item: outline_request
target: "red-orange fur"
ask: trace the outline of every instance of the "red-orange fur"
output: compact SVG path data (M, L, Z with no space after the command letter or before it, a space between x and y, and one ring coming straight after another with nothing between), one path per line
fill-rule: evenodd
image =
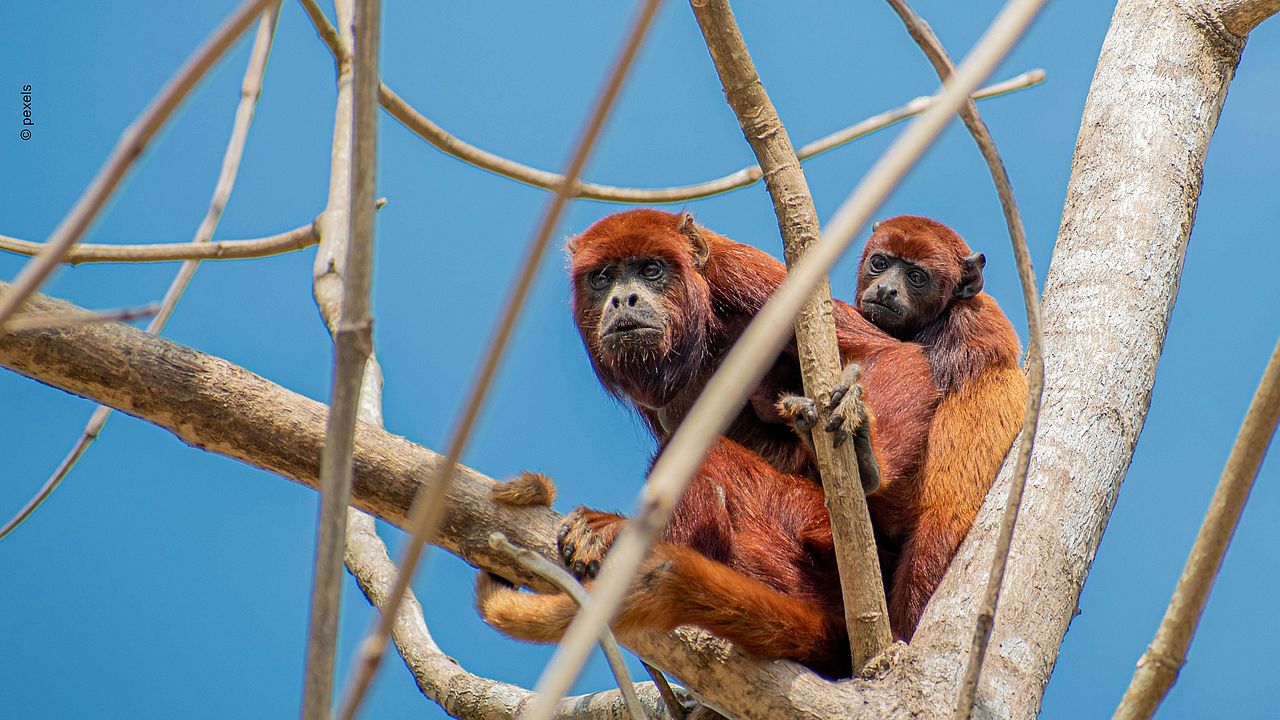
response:
M663 540L629 596L616 624L622 632L695 624L717 633L760 656L792 658L832 676L848 674L847 648L829 524L819 487L795 472L811 473L809 455L790 429L753 397L729 429L730 440L720 440L679 505ZM1026 382L1017 367L1018 343L1011 326L990 297L980 295L951 303L936 320L913 334L924 346L890 338L847 305L835 303L837 333L843 359L864 364L863 385L874 415L873 446L882 471L882 488L869 499L889 586L890 615L895 634L908 639L971 522L1017 429ZM678 216L648 209L606 217L570 243L576 321L600 379L611 393L634 402L660 439L676 427L727 350L786 275L781 264L764 253L699 228L711 253L700 269ZM664 301L673 321L660 352L619 362L603 357L595 343L596 311L578 302L586 276L607 262L638 256L663 258L678 277ZM483 583L478 601L487 620L510 634L534 641L556 641L576 609L566 597L523 594ZM958 262L969 250L953 232L924 218L883 223L868 248L891 242L896 253L919 260L942 278L949 294L959 276ZM793 346L782 354L757 392L770 407L779 394L801 390ZM591 523L607 544L624 518L595 513Z
M593 225L569 243L575 319L598 377L610 393L634 403L660 440L674 430L740 333L787 276L784 264L762 251L698 227L697 232L710 250L704 267L698 269L688 237L680 233L682 215L643 208L611 215ZM931 415L937 400L929 364L919 345L895 340L866 320L853 308L836 300L834 312L842 361L863 363L862 383L872 414L872 443L885 487L915 474L922 459ZM673 323L661 352L619 364L601 354L596 338L597 309L582 302L585 277L611 261L650 256L663 258L677 276L665 301ZM778 396L803 392L794 342L784 350L748 404L733 421L726 434L785 472L814 474L810 452L773 408Z
M677 506L663 536L635 582L614 624L620 633L648 630L664 631L680 625L697 625L733 642L747 652L765 657L794 659L830 677L845 677L851 672L830 527L821 489L807 477L779 472L754 453L724 438L718 441ZM532 595L483 581L478 590L478 605L485 620L509 635L534 642L556 642L576 611L573 601L562 595ZM597 512L592 524L612 538L626 518Z
M889 603L891 623L896 633L909 640L929 598L941 581L955 553L971 525L1019 429L1027 391L1026 378L1018 366L1019 342L1013 327L992 297L983 292L965 299L950 299L961 274L961 262L973 253L961 237L945 225L924 217L899 216L878 224L863 253L863 263L873 253L882 249L923 266L942 281L938 301L941 313L901 339L921 343L930 362L933 381L942 398L931 420L925 459L917 475L908 482L890 485L867 499L883 550L899 556L890 582ZM866 288L865 278L859 278L858 297Z

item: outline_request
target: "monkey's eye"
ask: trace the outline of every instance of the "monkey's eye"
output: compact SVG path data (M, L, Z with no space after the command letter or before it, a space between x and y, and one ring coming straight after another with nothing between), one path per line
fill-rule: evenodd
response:
M611 274L609 268L604 268L588 277L588 284L594 290L598 291L603 290L609 286L612 282Z
M868 262L870 269L874 272L881 272L887 269L889 265L888 260L883 255L877 254L871 257Z
M915 287L921 287L925 285L929 278L928 274L924 271L919 269L912 269L907 274L908 279Z
M661 277L663 273L663 268L662 264L656 261L648 261L643 264L640 269L640 273L642 277L648 280L655 280Z

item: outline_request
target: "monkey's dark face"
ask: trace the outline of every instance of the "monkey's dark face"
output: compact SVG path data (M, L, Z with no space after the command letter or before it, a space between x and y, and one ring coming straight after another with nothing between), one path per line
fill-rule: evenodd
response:
M689 215L646 210L615 214L601 220L567 243L573 292L572 305L575 322L599 380L611 394L652 410L662 409L679 397L704 368L716 320L711 305L710 290L703 272L709 256L709 246Z
M681 266L677 258L658 254L604 258L575 275L574 309L579 329L598 375L609 392L628 397L641 406L656 409L664 407L680 394L700 368L706 351L708 301L705 283L695 268Z
M865 288L858 299L860 312L872 323L896 337L908 337L937 316L945 307L951 289L941 287L942 280L925 267L885 251L878 251L867 255L860 269L859 287Z
M589 273L582 279L581 296L597 317L595 331L598 349L603 357L649 357L661 355L669 346L670 319L663 298L671 278L669 269L662 258L644 257L612 262Z

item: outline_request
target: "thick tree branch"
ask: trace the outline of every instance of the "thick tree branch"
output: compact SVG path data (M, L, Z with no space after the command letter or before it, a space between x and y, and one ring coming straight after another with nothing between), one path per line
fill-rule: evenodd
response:
M1280 0L1186 0L1195 12L1203 13L1204 18L1214 25L1218 26L1239 38L1244 38L1261 22L1280 12Z
M47 277L62 262L62 258L87 230L118 187L129 169L191 90L269 3L280 0L246 0L237 10L213 32L162 89L138 118L125 130L103 167L50 237L44 250L24 266L12 285L0 298L0 329L26 298L36 291Z
M1013 537L1000 614L983 667L975 713L1034 715L1066 631L1144 421L1201 188L1204 158L1243 44L1225 44L1186 13L1184 0L1121 0L1116 9L1083 114L1060 231L1046 283L1043 304L1046 377L1044 411L1036 436L1020 526L1035 529ZM921 622L911 648L927 655L948 657L969 652L968 637L1010 482L1012 463L1008 462ZM925 682L952 683L954 669L922 664ZM949 709L929 699L924 712L941 714Z
M1182 666L1227 549L1280 418L1280 343L1277 343L1242 425L1165 615L1150 646L1138 662L1137 670L1112 720L1144 720L1151 717L1173 684Z
M91 325L0 334L0 366L163 427L191 446L236 459L316 489L328 409L229 362L116 323ZM706 633L682 629L673 635L649 633L619 638L653 664L680 678L704 700L740 718L819 718L834 708L862 706L868 684L862 681L833 685L792 663L756 661ZM444 518L434 543L471 564L547 593L556 589L489 546L489 534L499 530L514 543L555 560L555 532L563 518L547 507L513 508L490 501L494 480L460 465L443 504ZM442 456L373 425L359 423L355 440L353 505L402 528L421 478L430 477L443 463ZM25 313L67 313L80 309L69 303L37 294L22 307Z
M693 0L691 4L729 103L762 169L783 240L786 261L790 268L820 237L819 223L808 185L788 134L759 77L727 0ZM852 442L836 448L830 433L814 432L813 443L832 528L854 672L860 672L866 663L892 642L881 573L865 495L876 488L861 485ZM843 369L836 337L829 280L824 276L795 319L794 326L805 394L826 408Z

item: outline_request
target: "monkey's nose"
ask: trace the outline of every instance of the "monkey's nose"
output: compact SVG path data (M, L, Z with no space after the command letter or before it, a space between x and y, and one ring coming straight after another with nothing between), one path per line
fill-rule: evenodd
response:
M897 293L896 288L888 287L884 285L877 286L877 298L879 299L896 297Z
M628 296L628 307L634 307L638 301L638 294L633 293Z

